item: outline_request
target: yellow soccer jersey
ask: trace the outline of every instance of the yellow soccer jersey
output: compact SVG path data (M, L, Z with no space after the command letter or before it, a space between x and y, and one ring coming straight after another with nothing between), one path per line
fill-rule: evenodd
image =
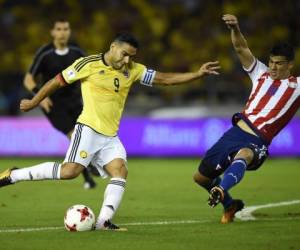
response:
M127 96L131 86L134 82L140 80L140 83L146 85L151 86L155 75L155 71L147 68L143 65L138 63L132 62L126 67L120 70L116 70L106 64L103 54L99 54L81 58L80 58L74 62L71 66L62 71L62 75L66 83L70 84L78 80L81 80L81 87L83 102L83 110L77 121L90 127L100 133L109 136L114 136L117 134L121 117Z

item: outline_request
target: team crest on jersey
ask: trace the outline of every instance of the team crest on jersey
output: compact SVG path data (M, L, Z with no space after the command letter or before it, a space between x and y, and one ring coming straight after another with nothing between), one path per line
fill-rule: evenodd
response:
M105 74L105 71L104 70L100 70L99 73L101 75Z
M87 152L83 150L81 151L80 152L80 157L84 159L86 158L88 154L87 153Z
M129 71L127 70L126 69L123 73L123 75L127 78L129 78Z

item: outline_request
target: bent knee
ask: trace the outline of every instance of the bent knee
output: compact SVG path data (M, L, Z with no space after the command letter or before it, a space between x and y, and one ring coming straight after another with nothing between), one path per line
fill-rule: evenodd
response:
M62 165L61 172L61 179L73 179L77 177L83 170L84 168L85 167L80 164L76 163L65 163Z
M126 179L128 175L128 170L125 161L122 159L115 159L109 163L104 167L107 173L112 177L118 177Z
M198 172L196 172L193 177L194 182L202 186L206 184L206 183L210 181L210 178L207 177Z
M196 172L193 176L193 181L197 183L201 182L200 181L199 172Z
M117 177L118 176L123 178L126 179L128 175L128 170L126 165L124 161L120 166L115 169L116 170L115 173L115 177Z
M248 163L246 164L250 164L252 161L254 157L254 155L253 151L249 148L243 148L241 149L240 149L234 158L237 159L241 159L241 158L245 160Z

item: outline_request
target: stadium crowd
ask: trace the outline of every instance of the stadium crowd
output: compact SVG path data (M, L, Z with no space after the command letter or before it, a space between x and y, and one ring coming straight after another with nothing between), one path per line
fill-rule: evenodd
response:
M244 102L249 93L250 83L246 74L240 70L240 64L234 56L226 26L220 24L220 18L223 13L233 13L239 16L241 21L240 25L247 34L249 44L257 56L265 60L265 51L269 51L274 42L281 40L289 41L296 49L295 74L299 73L300 60L299 37L297 33L300 27L300 20L297 16L300 9L300 1L286 1L283 5L281 1L249 1L245 0L237 1L216 0L212 1L194 0L146 0L134 1L108 0L98 1L94 0L84 1L33 0L23 1L19 0L7 1L0 1L1 5L0 14L0 50L2 63L0 70L0 115L18 115L19 100L28 93L23 89L22 79L30 64L35 51L43 43L47 43L52 22L56 18L62 16L70 21L73 28L72 39L90 54L105 50L105 46L115 33L120 30L128 30L135 34L143 45L140 51L138 60L149 66L157 67L165 71L188 71L197 69L203 62L214 59L218 59L222 67L222 73L219 78L209 77L196 81L190 85L179 86L172 88L146 88L136 85L132 90L127 107L128 112L138 106L141 113L155 108L168 105L173 106L186 106L230 104L239 104Z

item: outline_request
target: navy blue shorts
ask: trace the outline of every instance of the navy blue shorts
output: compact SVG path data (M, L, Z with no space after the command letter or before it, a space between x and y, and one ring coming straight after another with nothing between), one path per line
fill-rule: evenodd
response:
M238 151L243 148L249 148L254 152L254 157L252 161L247 168L247 170L255 170L261 166L268 155L268 150L267 146L263 141L263 140L256 136L246 132L237 126L234 126L227 131L223 135L206 153L199 167L199 172L203 175L210 178L215 178L223 173L228 167L231 163L235 156Z

